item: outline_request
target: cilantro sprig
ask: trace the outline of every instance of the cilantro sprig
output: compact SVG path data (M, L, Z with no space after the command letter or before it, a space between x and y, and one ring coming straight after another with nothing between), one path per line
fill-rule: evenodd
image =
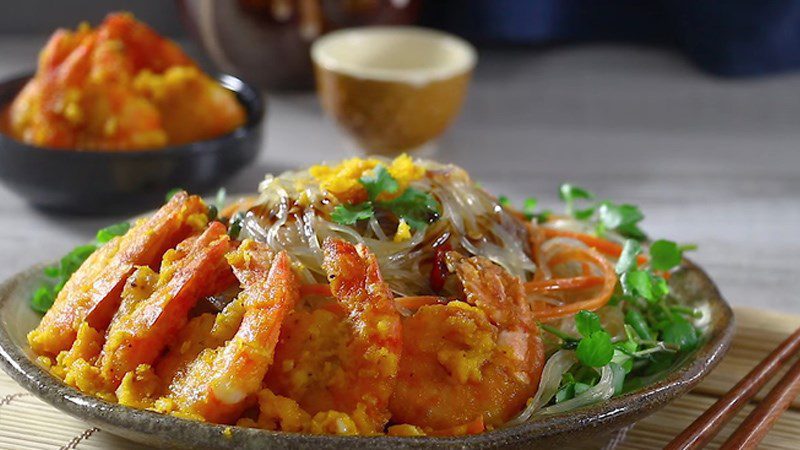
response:
M375 211L371 202L365 202L355 205L337 205L332 212L331 217L334 222L345 225L352 225L361 220L367 220L374 216Z
M370 200L375 201L380 194L385 192L391 194L395 193L399 188L399 184L391 175L387 169L383 164L378 164L371 173L366 173L359 179L359 183L364 187Z
M379 164L369 173L362 175L359 182L367 192L368 200L357 204L345 205L336 205L331 214L331 218L334 222L345 225L353 225L362 220L369 220L379 211L384 211L394 214L399 220L403 220L412 228L416 230L422 229L437 219L440 213L440 206L436 200L431 194L412 187L408 187L397 195L387 200L380 200L382 194L397 194L400 187L399 183L389 172L383 164Z
M95 240L91 243L78 246L61 258L58 264L42 269L46 279L34 292L30 300L30 305L32 309L40 313L46 313L53 304L57 296L74 272L78 270L90 255L103 245L118 236L124 235L130 228L130 223L124 222L100 229L96 234Z

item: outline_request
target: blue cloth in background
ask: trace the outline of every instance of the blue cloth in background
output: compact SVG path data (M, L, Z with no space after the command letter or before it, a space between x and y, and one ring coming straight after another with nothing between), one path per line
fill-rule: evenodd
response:
M574 42L619 41L674 46L683 52L702 69L717 75L737 77L762 75L800 68L800 1L792 0L494 0L432 0L424 3L423 23L448 30L480 43L544 44Z

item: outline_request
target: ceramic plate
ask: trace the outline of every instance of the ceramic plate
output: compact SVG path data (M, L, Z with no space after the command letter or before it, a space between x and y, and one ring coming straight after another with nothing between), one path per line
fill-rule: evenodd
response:
M26 334L37 325L40 317L28 307L28 299L41 279L41 266L30 268L0 285L0 365L9 375L32 393L66 413L107 431L150 446L177 448L267 449L302 448L327 449L337 448L362 449L370 448L389 449L421 448L440 449L448 448L481 449L491 448L572 447L588 442L590 447L596 448L616 431L646 416L692 388L717 365L727 350L733 333L733 316L729 305L723 300L714 284L701 269L688 261L669 279L673 292L688 304L704 311L704 331L702 345L677 364L663 379L641 389L598 404L562 414L545 417L519 426L504 428L473 436L448 438L416 437L357 437L323 436L284 433L196 422L113 404L83 394L52 376L36 363L26 341Z

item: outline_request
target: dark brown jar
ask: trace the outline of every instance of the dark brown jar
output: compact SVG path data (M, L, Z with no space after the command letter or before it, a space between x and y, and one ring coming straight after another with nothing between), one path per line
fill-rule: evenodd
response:
M280 90L297 89L307 89L313 87L313 72L308 49L312 41L324 33L343 28L358 26L414 23L418 17L420 0L233 0L229 1L203 0L178 0L184 16L194 35L220 70L239 76L264 88Z

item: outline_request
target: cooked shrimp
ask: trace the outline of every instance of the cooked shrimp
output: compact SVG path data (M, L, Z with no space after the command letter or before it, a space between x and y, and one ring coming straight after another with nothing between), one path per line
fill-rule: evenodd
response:
M544 350L532 313L526 302L521 281L487 259L480 257L465 258L451 251L447 257L450 269L455 271L464 288L466 300L420 307L415 314L403 321L404 351L398 375L398 382L390 403L394 422L419 426L429 432L453 429L482 420L489 426L499 426L519 411L536 391L544 361Z
M68 350L74 341L79 327L85 320L96 330L105 330L120 303L120 295L127 279L136 266L148 266L156 268L164 252L186 237L199 226L205 225L207 208L199 197L178 193L152 217L138 221L124 236L115 238L93 253L71 277L60 292L55 302L37 327L27 335L31 347L36 353L54 355L63 350Z
M168 344L164 355L158 361L155 367L155 372L161 379L165 386L169 386L174 378L194 360L207 348L214 348L224 343L211 334L215 321L215 314L207 313L192 318Z
M155 74L149 71L144 71L138 74L134 81L134 89L157 108L160 114L164 130L169 138L170 144L175 145L217 137L233 130L244 123L246 119L245 112L232 92L223 88L214 80L194 66L178 66L167 69L163 74Z
M275 362L267 377L266 384L274 393L296 400L302 408L311 414L337 412L350 415L361 433L380 433L389 418L388 401L395 384L402 343L400 319L393 305L391 291L381 277L376 259L363 245L355 246L341 240L327 239L324 244L324 267L331 282L331 289L334 299L316 308L299 308L287 318L276 352Z
M60 30L55 33L40 54L38 71L13 102L8 115L8 126L12 135L34 145L62 149L136 150L156 148L215 137L228 132L245 123L245 113L235 96L201 71L191 59L174 43L164 38L129 14L110 14L95 31L85 24L76 31Z
M244 289L240 295L245 311L241 324L235 336L222 347L204 350L188 368L185 375L177 377L170 389L172 398L181 412L197 415L215 423L234 423L245 407L247 397L259 392L263 378L271 364L284 316L293 308L299 296L299 284L292 270L288 255L284 252L279 253L272 264L272 253L266 245L247 240L228 258Z
M158 282L151 296L129 308L127 314L116 316L109 327L101 359L101 370L104 377L116 386L125 374L135 369L140 364L152 364L164 348L168 340L186 324L190 310L201 297L216 293L223 288L215 282L226 278L219 274L231 271L224 257L232 249L225 226L218 222L212 222L199 237L190 237L164 255Z
M124 46L117 41L110 41L80 30L74 33L64 31L56 33L42 53L37 74L26 86L12 104L10 111L10 129L17 138L36 145L54 148L107 149L134 149L159 147L167 144L167 135L163 129L161 115L157 108L134 91L131 85L134 74Z
M156 73L160 73L174 66L193 66L194 62L185 54L177 44L161 36L147 25L139 21L130 13L114 13L108 15L98 29L99 39L120 42L125 48L128 59L132 62L134 71L149 70Z

